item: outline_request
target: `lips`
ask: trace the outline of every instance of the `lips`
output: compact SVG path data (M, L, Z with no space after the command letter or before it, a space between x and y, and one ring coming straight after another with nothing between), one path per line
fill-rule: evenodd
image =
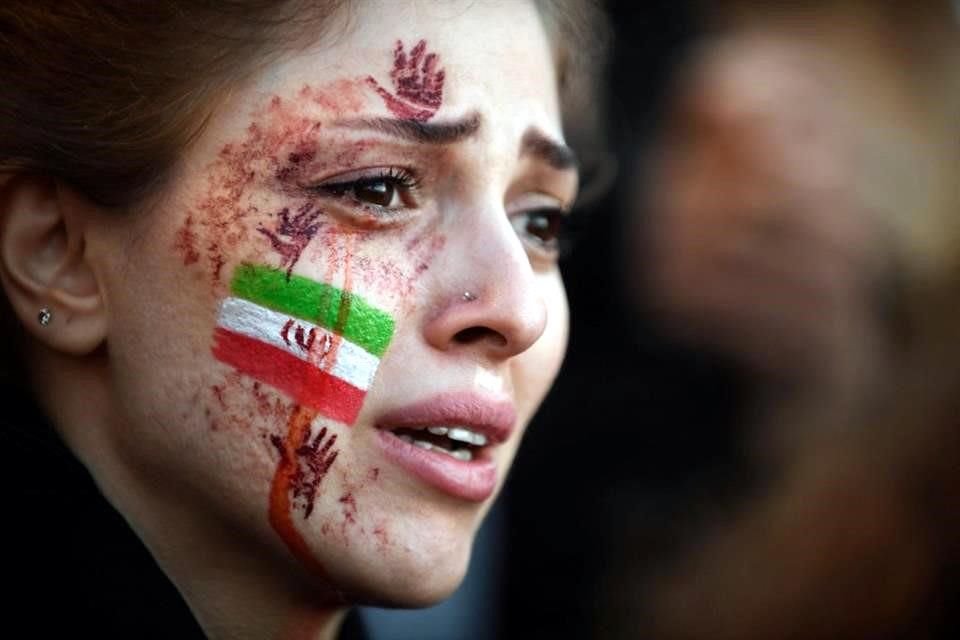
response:
M516 414L511 401L495 401L473 393L447 393L389 411L377 420L378 442L387 457L399 466L427 484L451 496L469 501L480 502L490 497L497 486L498 470L491 453L495 447L509 439L516 421Z

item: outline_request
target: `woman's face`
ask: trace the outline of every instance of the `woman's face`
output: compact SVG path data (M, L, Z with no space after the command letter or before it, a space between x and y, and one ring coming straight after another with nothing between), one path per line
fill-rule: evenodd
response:
M533 4L510 1L357 3L344 27L334 26L321 44L271 63L221 104L155 208L138 216L105 222L94 252L110 315L110 384L116 405L103 462L90 461L99 480L175 578L183 545L190 545L194 563L234 562L312 573L364 598L411 604L428 603L455 588L465 569L474 533L506 475L526 425L558 372L567 339L567 307L554 249L557 223L575 196L576 176L569 150L563 146L549 45Z

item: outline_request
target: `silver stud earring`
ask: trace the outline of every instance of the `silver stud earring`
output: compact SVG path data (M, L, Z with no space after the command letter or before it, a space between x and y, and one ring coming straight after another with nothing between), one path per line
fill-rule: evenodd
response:
M463 300L466 302L471 302L477 299L476 295L472 293L469 291L465 291L462 295Z
M38 322L41 326L45 327L49 325L53 318L53 313L48 308L44 307L39 311L37 318Z

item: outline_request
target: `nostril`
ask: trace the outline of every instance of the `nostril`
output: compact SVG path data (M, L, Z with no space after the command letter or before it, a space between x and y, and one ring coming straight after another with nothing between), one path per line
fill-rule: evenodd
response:
M501 347L506 346L507 342L506 338L500 333L487 327L481 326L474 326L461 330L454 335L454 341L461 344L466 345L474 344L485 341L492 341L496 346Z

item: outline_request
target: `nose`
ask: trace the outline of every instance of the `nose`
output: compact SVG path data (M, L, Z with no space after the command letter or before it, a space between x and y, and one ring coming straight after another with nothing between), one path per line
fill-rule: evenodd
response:
M541 337L547 325L547 306L537 282L537 276L518 237L501 209L497 218L480 226L470 225L472 232L459 233L459 242L450 237L438 269L431 301L432 306L424 326L424 337L431 346L444 352L462 352L495 361L506 359L526 351Z

